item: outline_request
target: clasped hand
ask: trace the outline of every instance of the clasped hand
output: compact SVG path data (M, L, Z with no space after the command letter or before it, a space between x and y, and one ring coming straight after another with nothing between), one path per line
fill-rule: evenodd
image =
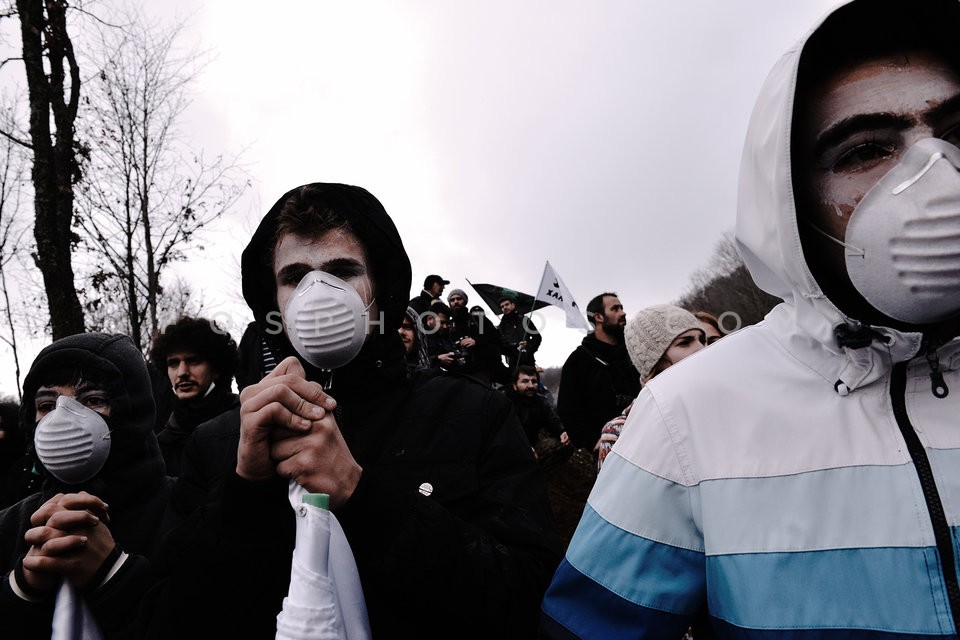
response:
M294 480L307 491L325 493L330 496L330 507L334 510L348 501L358 483L363 470L353 457L342 435L333 413L337 403L318 383L307 380L303 367L296 357L288 357L258 383L245 387L241 393L241 431L236 474L245 479L255 481L268 479L277 474Z
M30 588L37 592L50 593L58 587L63 578L79 589L85 588L114 549L116 543L108 527L109 517L107 504L94 495L82 491L77 493L55 495L44 503L30 518L32 527L24 534L25 541L31 545L23 560L24 576Z

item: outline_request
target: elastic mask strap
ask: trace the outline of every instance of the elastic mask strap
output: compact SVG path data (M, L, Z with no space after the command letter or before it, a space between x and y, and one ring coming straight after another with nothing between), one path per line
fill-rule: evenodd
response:
M895 187L892 191L892 195L898 195L921 179L934 165L938 160L946 157L940 152L934 152L925 165L913 176Z
M864 250L844 242L826 232L813 223L808 220L803 220L803 223L824 237L843 247L848 251L847 255L854 257L862 257L866 254Z
M322 387L325 392L329 392L333 386L333 370L329 369L322 369L319 382L320 382Z

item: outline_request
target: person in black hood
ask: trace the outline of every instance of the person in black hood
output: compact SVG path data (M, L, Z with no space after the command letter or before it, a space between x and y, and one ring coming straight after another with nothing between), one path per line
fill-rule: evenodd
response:
M0 512L0 613L5 637L50 639L55 596L64 579L75 588L105 638L129 638L135 619L133 615L147 584L149 559L158 545L158 533L173 481L164 474L164 465L154 433L154 406L151 383L144 358L128 336L98 333L77 334L54 342L39 353L25 379L20 421L31 453L43 478L42 489Z
M141 636L148 638L230 636L272 638L289 582L295 523L287 494L292 480L310 492L327 493L356 559L374 638L535 638L540 599L562 553L542 478L514 410L502 394L466 376L427 370L408 371L399 329L406 310L411 275L409 260L394 224L378 200L361 187L316 182L287 191L271 208L242 254L243 292L256 320L245 336L241 409L201 425L190 438L178 487L189 487L190 498L177 501L185 520L172 534L159 579L144 612Z

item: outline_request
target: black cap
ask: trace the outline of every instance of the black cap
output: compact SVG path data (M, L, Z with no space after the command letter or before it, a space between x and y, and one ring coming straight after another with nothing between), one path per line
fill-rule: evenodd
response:
M424 281L423 287L425 289L431 286L435 283L440 283L446 285L450 283L450 281L443 279L441 276L434 274L428 275Z

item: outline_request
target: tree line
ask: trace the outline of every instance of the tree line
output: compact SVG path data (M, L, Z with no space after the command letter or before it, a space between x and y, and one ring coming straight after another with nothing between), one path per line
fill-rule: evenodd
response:
M2 42L6 53L0 62L4 85L19 90L4 95L0 108L0 296L4 297L1 338L13 351L19 381L17 330L38 331L36 317L45 318L40 330L56 339L87 330L107 330L128 333L142 350L158 328L189 307L192 295L188 285L163 278L170 265L185 259L187 250L203 250L201 231L237 203L250 184L241 162L242 152L208 156L182 134L183 114L191 102L190 86L207 60L205 52L180 48L185 22L164 23L148 18L140 8L122 3L116 6L61 0L17 0L0 9L0 20L17 21L19 39ZM40 276L41 283L30 278L31 265Z

